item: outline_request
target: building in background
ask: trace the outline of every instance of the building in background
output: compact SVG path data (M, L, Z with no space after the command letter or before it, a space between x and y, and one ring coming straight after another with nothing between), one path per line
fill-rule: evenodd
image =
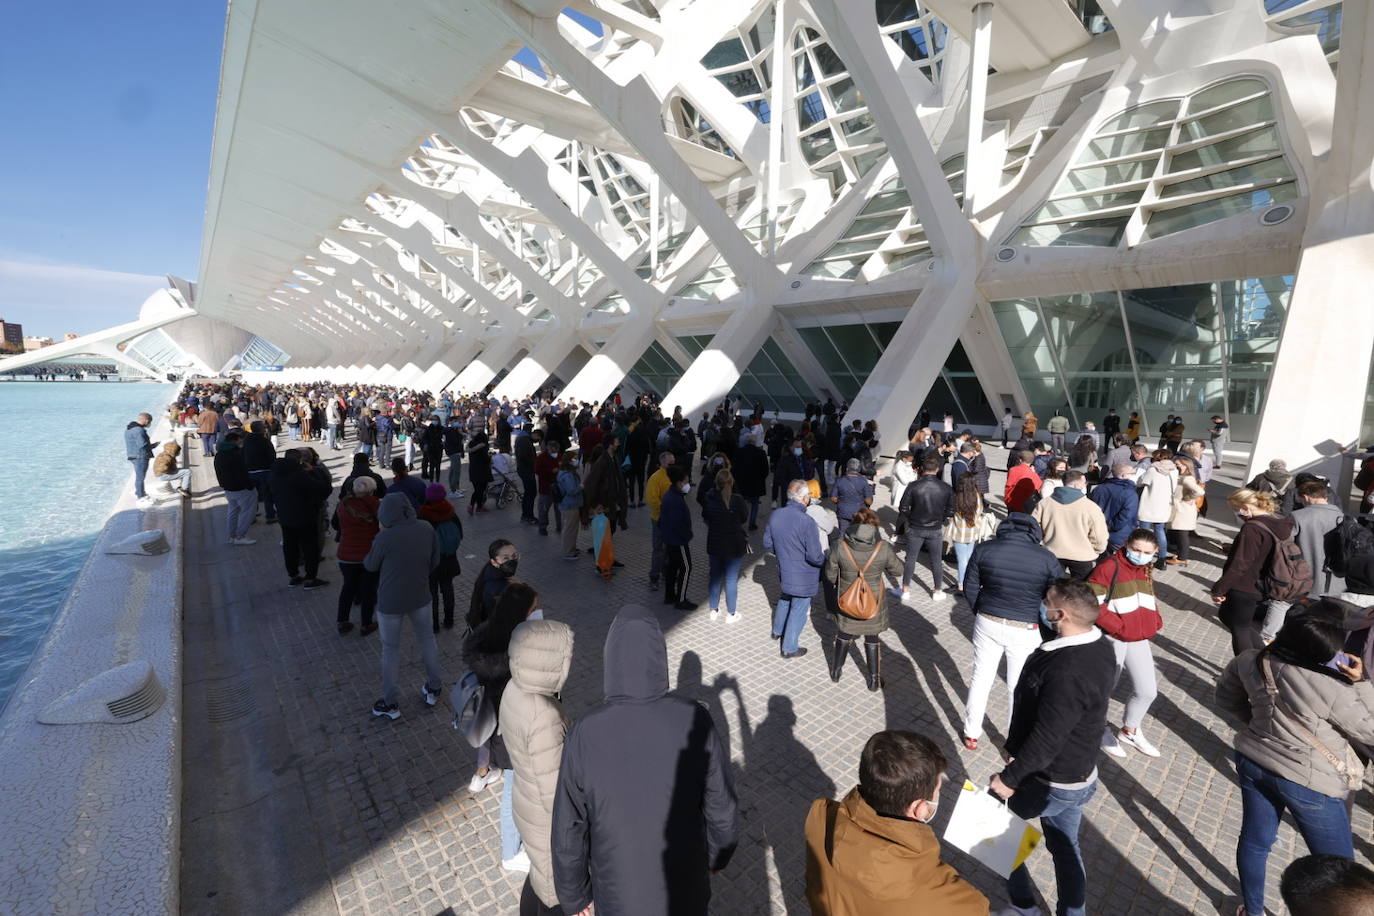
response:
M11 353L19 353L25 350L24 336L21 323L7 322L0 317L0 350Z
M25 352L44 348L54 344L54 340L48 337L27 336L23 338L23 348Z

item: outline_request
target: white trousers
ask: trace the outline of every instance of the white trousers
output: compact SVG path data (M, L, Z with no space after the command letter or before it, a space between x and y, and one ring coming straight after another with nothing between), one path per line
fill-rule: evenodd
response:
M1039 628L1024 629L993 621L979 613L976 617L973 635L974 663L970 684L963 733L965 737L977 739L982 737L982 725L991 692L1001 660L1005 654L1007 664L1006 679L1008 690L1008 727L1010 722L1012 699L1022 669L1027 659L1042 642Z

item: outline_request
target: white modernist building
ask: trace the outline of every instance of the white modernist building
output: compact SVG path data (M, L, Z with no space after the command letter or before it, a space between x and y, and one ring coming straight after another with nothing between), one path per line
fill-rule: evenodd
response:
M692 413L732 392L787 414L829 397L880 423L890 453L921 406L988 426L1005 410L1064 411L1077 428L1114 408L1153 429L1171 412L1199 435L1216 412L1257 455L1308 467L1361 440L1374 340L1374 187L1373 17L1369 4L1316 0L494 0L437 4L368 0L313 4L234 0L229 12L196 313L253 334L247 354L175 339L209 365L290 361L280 378L353 380L520 395L546 384L579 401L647 389Z

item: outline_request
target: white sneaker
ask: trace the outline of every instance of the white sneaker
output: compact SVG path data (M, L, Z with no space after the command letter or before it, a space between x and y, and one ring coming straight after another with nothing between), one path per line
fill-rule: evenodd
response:
M136 507L143 510L150 509L157 505L157 501L150 497L146 496L136 500Z
M910 597L910 590L897 587L893 587L889 589L891 594L899 598L900 600L905 601Z
M714 622L719 620L720 616L720 612L718 608L711 608L709 614L709 620Z
M933 599L939 601L949 598L946 592L942 590L934 590L932 596Z
M725 617L725 622L728 624L733 624L738 622L742 615L738 612L733 613L727 613Z
M237 538L231 538L229 543L239 546L246 546L255 544L257 540L247 537L241 537Z
M1109 726L1104 732L1101 745L1101 749L1106 753L1117 758L1125 758L1127 754L1118 741L1116 735Z
M494 767L490 767L485 775L475 772L470 781L468 788L471 793L475 793L480 791L496 782L501 780L501 771Z
M1152 758L1158 758L1162 756L1160 751L1144 737L1143 733L1138 729L1133 733L1128 733L1123 730L1118 733L1117 738L1120 743L1130 746L1146 756ZM1124 750L1121 756L1125 756Z
M436 691L432 691L423 683L421 687L422 698L427 706L431 707L435 706L442 691L442 688ZM489 773L496 772L493 768Z
M523 848L516 855L509 859L503 859L502 866L506 871L525 872L530 872L530 861L527 854Z

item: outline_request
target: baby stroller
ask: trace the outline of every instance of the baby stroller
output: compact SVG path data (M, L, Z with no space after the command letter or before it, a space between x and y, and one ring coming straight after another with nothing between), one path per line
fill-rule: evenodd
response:
M521 500L523 496L519 479L510 456L503 453L499 453L493 457L492 468L493 479L487 494L489 498L494 499L497 509L503 509L513 501Z

